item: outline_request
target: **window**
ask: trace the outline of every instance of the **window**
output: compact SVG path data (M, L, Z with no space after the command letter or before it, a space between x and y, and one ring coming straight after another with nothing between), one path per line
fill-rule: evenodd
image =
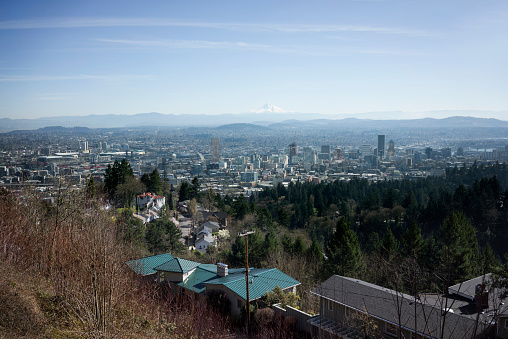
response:
M508 319L505 319L505 328L508 329Z
M333 303L332 301L328 299L327 301L328 305L328 309L329 311L333 311Z
M385 323L385 333L386 333L392 336L397 337L397 326L393 324L389 323Z
M237 299L237 306L238 308L242 308L242 300L241 299Z

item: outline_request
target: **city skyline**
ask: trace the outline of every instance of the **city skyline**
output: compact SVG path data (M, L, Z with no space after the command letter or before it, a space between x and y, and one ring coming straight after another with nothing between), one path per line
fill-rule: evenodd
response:
M206 2L184 3L153 2L140 6L134 2L73 2L57 1L50 4L32 1L3 3L0 18L0 103L0 118L28 118L157 112L165 114L216 114L250 112L267 102L291 111L334 115L386 111L407 111L407 118L422 118L417 112L478 110L488 118L508 108L505 59L508 53L508 46L502 43L508 31L508 4L502 1L479 3L472 1L426 2L378 0L362 1L345 0L333 2L326 1L310 4L302 2L210 3Z

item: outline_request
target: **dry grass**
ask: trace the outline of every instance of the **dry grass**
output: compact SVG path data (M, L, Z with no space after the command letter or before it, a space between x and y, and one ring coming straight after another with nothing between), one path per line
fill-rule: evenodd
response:
M133 256L128 246L117 240L115 222L111 214L101 210L97 204L75 191L62 191L55 206L44 205L33 192L27 191L21 199L5 191L0 193L0 316L0 336L8 338L24 337L77 338L131 337L160 338L217 338L226 335L228 322L211 311L204 303L175 298L163 293L157 288L141 284L129 271L124 263Z

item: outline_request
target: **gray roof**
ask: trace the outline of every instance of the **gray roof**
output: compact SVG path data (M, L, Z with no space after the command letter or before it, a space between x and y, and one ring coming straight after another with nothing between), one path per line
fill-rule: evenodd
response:
M491 281L491 274L489 273L484 276L480 276L458 284L449 287L449 294L455 294L463 296L474 301L476 285L483 283L488 286Z
M334 275L312 291L312 293L331 300L362 312L366 310L369 315L387 322L399 325L404 328L434 337L441 337L441 329L444 321L444 338L462 339L473 332L476 324L475 319L450 312L444 312L445 306L442 301L447 299L438 299L434 301L424 300L426 301L417 300L413 297L402 293L356 279ZM479 334L488 327L484 321L491 319L482 319L479 324L477 332Z

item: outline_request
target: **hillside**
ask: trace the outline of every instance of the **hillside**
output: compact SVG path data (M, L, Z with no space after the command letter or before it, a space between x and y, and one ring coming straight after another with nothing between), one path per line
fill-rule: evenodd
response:
M33 192L26 191L20 199L5 191L0 191L0 338L72 338L95 337L150 338L168 337L183 338L196 338L200 337L217 338L227 335L230 322L211 309L203 300L169 295L164 289L143 283L129 272L125 261L140 254L132 251L132 247L117 240L115 221L111 214L101 211L98 204L76 192L62 192L62 205L52 206L42 203Z

